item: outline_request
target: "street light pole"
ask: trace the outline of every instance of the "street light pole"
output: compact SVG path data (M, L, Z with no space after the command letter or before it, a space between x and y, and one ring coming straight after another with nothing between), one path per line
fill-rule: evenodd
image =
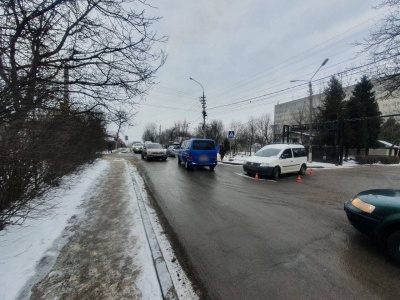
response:
M205 98L204 89L201 83L200 83L194 79L190 77L190 80L192 80L199 84L202 88L203 92L203 96L202 96L200 101L202 105L203 111L202 110L203 118L203 138L206 138L206 123L205 119L207 115L205 110L206 106L206 102Z
M308 81L309 91L309 147L308 162L311 163L312 161L312 135L313 109L313 97L312 84L312 80L319 70L327 63L329 59L325 59L321 65L314 74ZM308 82L306 80L291 80L291 82L304 81Z

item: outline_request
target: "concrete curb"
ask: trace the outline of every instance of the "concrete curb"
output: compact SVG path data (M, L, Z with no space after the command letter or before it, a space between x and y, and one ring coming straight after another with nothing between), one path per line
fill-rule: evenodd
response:
M160 287L164 299L169 300L175 300L179 299L165 260L152 225L138 184L135 177L130 175L138 201L140 212L145 230L146 235L148 243L150 247L154 265Z

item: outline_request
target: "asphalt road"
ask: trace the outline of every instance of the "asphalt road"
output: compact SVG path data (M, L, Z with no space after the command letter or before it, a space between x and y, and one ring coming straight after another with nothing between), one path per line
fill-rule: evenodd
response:
M398 188L400 180L400 167L385 167L377 166L330 170L324 169L314 169L314 176L303 175L303 183L296 183L297 175L283 176L279 181L257 180L244 176L241 166L219 165L213 172L205 168L190 171L178 166L176 158L169 158L166 162L150 161L141 161L137 154L134 162L145 179L147 185L169 223L186 254L192 273L205 291L203 298L218 299L398 299L400 295L400 268L393 265L381 248L355 230L348 222L343 209L343 202L362 190L376 188ZM126 154L127 158L133 154Z

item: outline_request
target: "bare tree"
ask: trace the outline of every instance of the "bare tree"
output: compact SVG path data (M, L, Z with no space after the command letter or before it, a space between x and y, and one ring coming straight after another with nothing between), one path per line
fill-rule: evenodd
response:
M377 79L379 83L383 86L387 95L392 95L397 93L400 87L400 63L399 59L400 53L398 50L400 47L400 0L384 0L377 8L387 7L390 8L389 13L383 18L382 23L377 29L373 30L369 36L362 45L364 45L364 51L369 52L372 64L374 62L375 69L371 71L372 77Z
M144 141L149 141L156 142L157 140L158 135L159 135L157 127L157 124L153 122L149 123L145 126L144 134L143 132L142 139Z
M272 139L271 120L271 119L270 115L266 113L256 119L256 129L259 142L261 145L265 145L270 143Z
M134 117L136 113L131 111L128 112L123 110L117 110L115 113L111 114L109 118L110 118L109 121L113 123L117 126L117 130L115 138L118 142L119 138L119 135L123 127L128 126L132 126L133 124L133 117Z
M238 121L232 121L230 125L230 129L234 131L235 133L234 141L233 146L233 152L236 153L240 150L239 149L245 148L245 141L243 141L243 137L245 137L245 127L242 122Z
M304 106L300 106L297 110L293 110L291 113L292 118L295 124L300 126L302 128L304 124L305 125L309 123L309 110L306 106L302 105ZM301 143L304 143L303 138L303 131L304 129L300 129L300 137ZM313 121L317 119L316 115L314 115L313 117Z
M208 124L206 126L206 134L207 138L209 138L215 140L216 143L219 144L223 143L224 138L225 134L223 122L220 120L213 120Z
M256 118L252 117L250 117L246 125L246 132L248 139L248 144L250 156L251 156L252 151L252 147L254 143L256 132L256 127L257 129L256 122Z
M151 24L158 18L147 17L144 10L145 0L138 1L114 0L56 0L2 0L0 4L0 17L2 21L0 29L0 107L0 121L7 121L25 118L33 109L59 110L61 103L70 107L76 112L85 111L114 102L134 104L153 82L154 73L164 62L165 57L163 53L153 53L151 49L155 42L164 42L165 38L159 38L150 29ZM137 11L127 7L139 8L142 3L142 9ZM134 4L129 6L127 2ZM67 92L69 97L65 97Z

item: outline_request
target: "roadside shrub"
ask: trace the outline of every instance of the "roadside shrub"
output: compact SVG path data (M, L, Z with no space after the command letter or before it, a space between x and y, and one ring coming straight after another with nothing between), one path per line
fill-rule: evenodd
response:
M355 158L356 163L361 165L366 164L375 164L379 163L384 164L399 164L399 157L397 156L372 156L357 155Z
M399 164L400 158L397 156L383 156L381 157L380 158L380 163L383 164Z
M32 215L36 208L32 201L44 194L51 186L57 186L62 177L75 171L84 164L94 161L105 147L104 121L102 115L91 113L76 115L55 115L37 116L31 119L10 123L0 129L0 230L11 224L21 224L28 215Z
M355 158L356 163L361 165L366 164L375 164L379 162L379 157L377 156L370 156L360 155L356 155Z

